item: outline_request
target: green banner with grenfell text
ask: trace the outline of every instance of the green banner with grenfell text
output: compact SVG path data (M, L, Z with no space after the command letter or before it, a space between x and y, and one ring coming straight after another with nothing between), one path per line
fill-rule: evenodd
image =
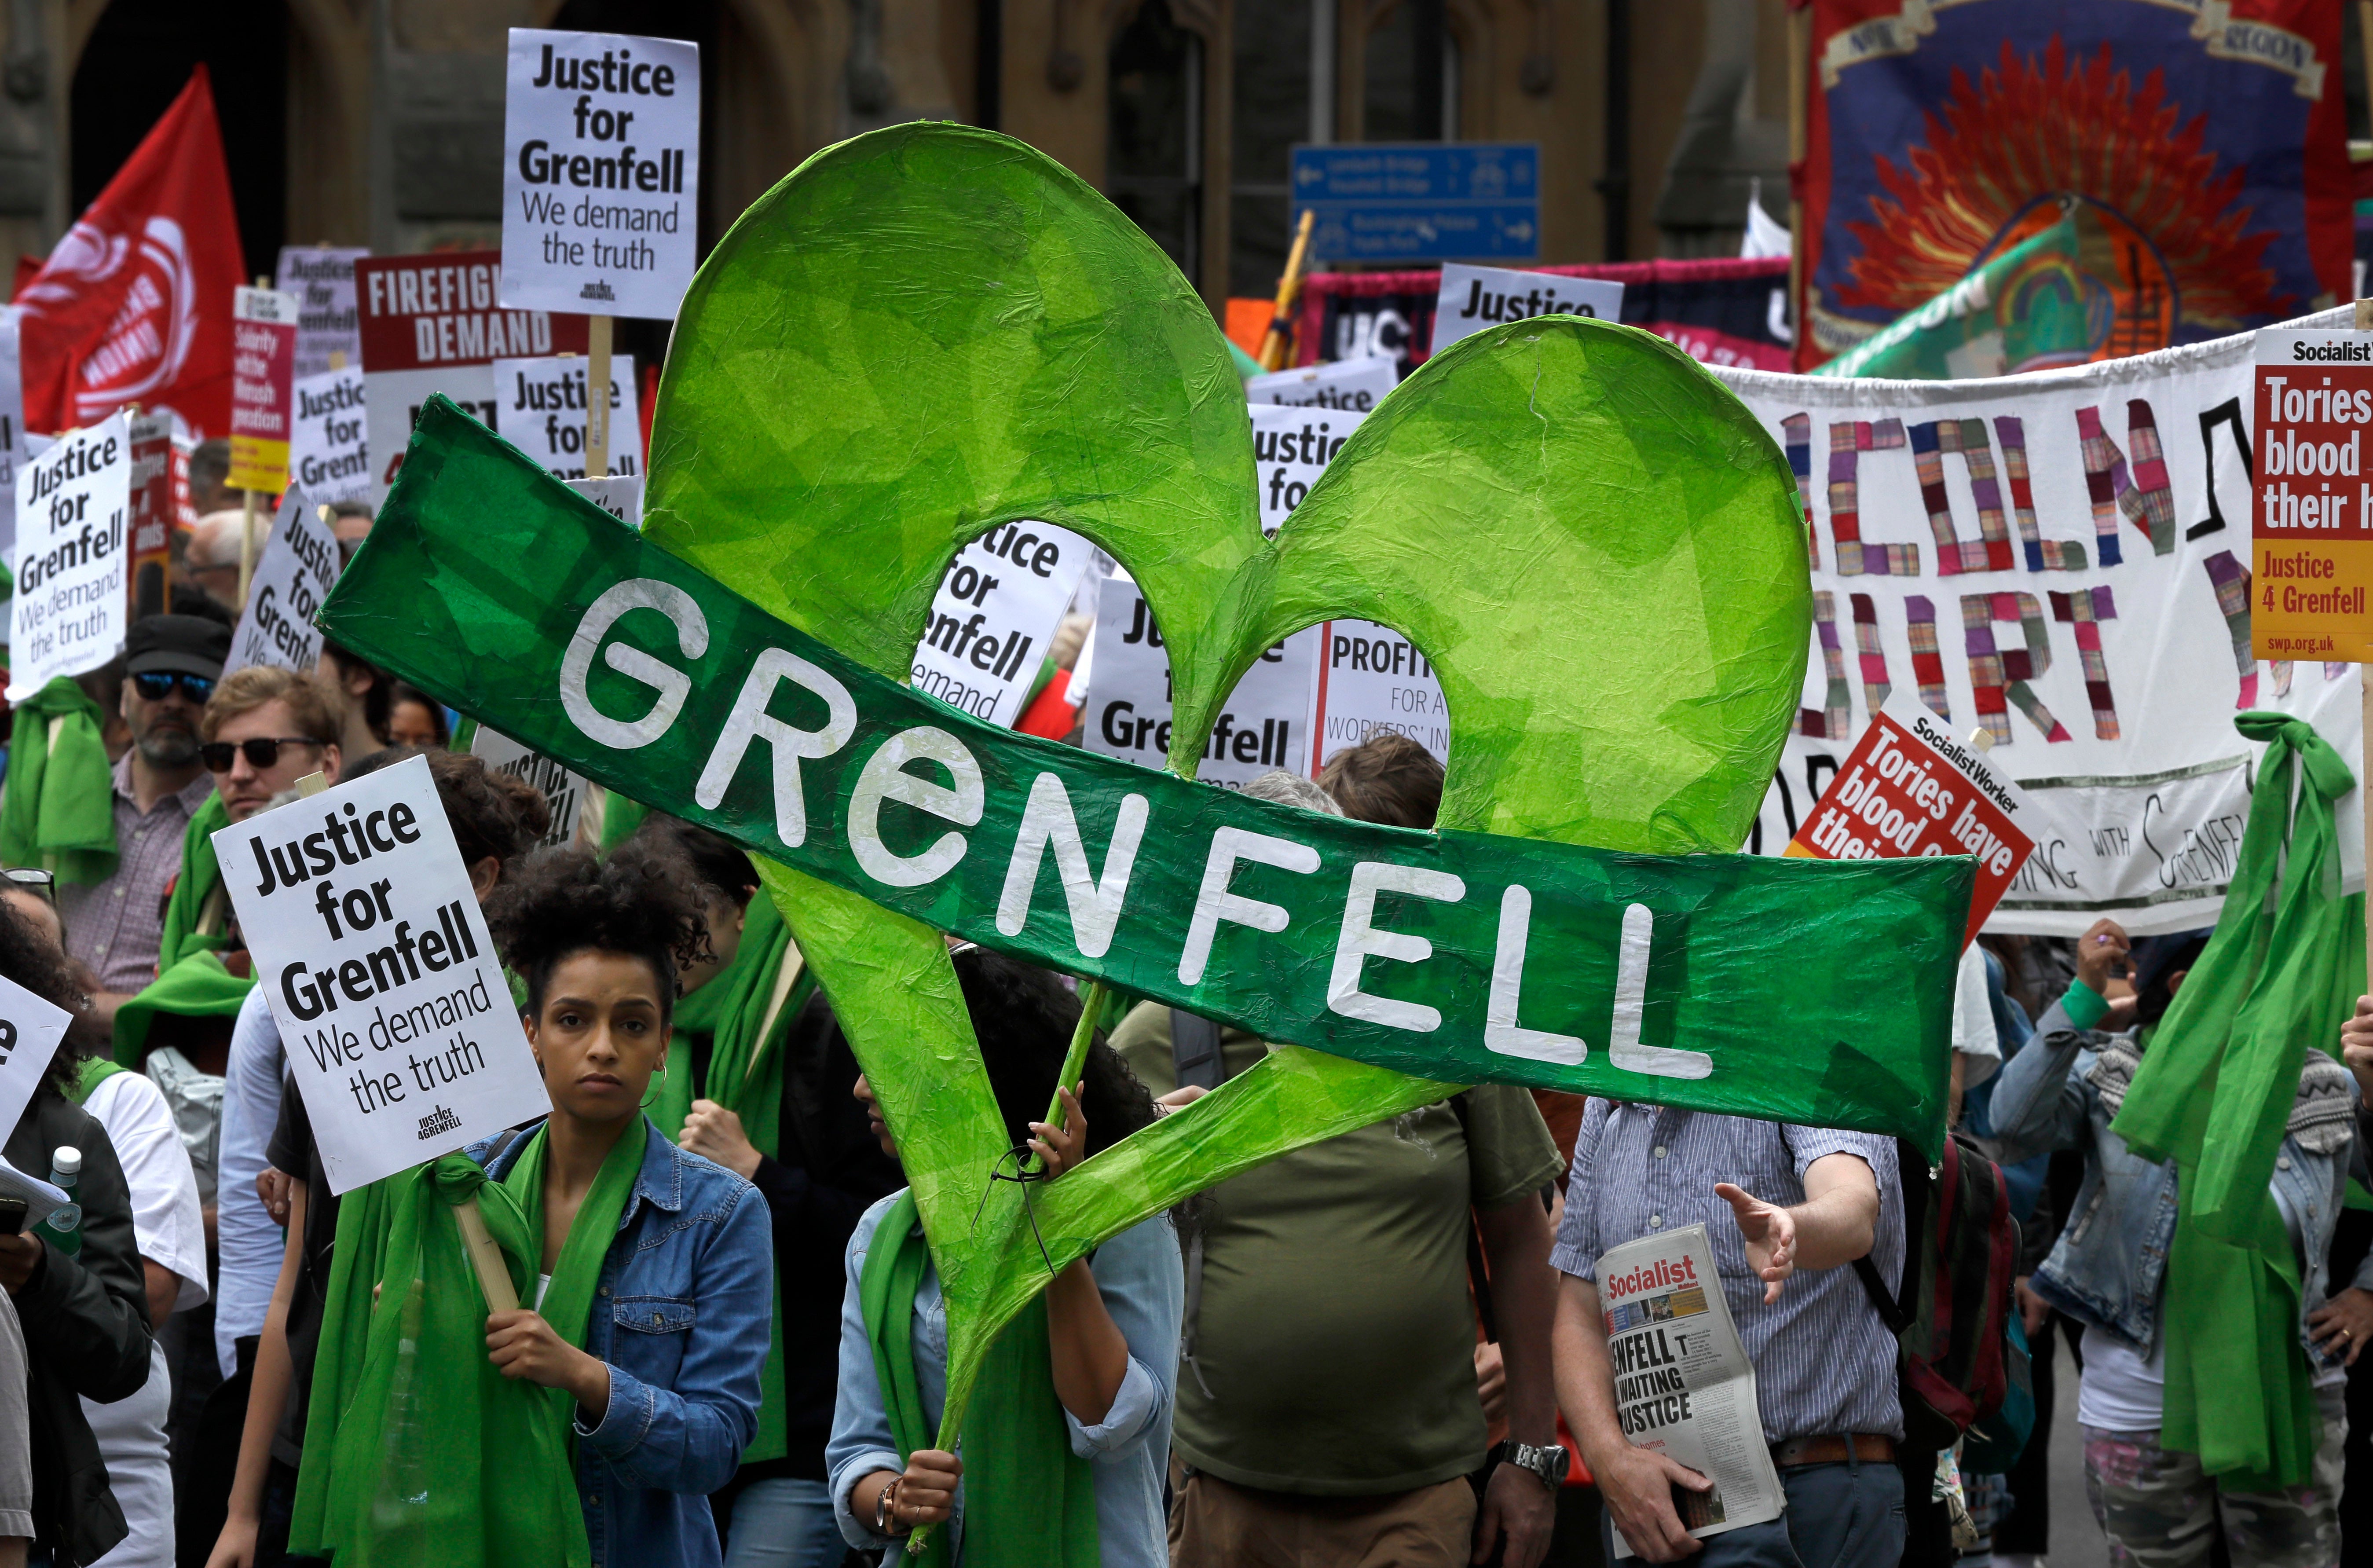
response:
M1500 835L1397 829L1304 812L990 726L864 667L758 608L590 504L439 398L427 408L392 500L320 617L331 637L468 714L616 791L725 834L749 849L953 935L1285 1041L1437 1081L1508 1082L1901 1136L1933 1151L1941 1136L1952 977L1973 874L1959 858L1834 862L1736 855L1646 856Z

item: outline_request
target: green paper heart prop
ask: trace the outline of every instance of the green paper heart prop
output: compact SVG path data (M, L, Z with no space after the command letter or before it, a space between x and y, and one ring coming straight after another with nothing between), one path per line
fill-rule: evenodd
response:
M1243 393L1208 313L1152 244L1085 185L1020 143L954 126L897 126L820 153L745 215L711 255L685 302L654 424L648 539L854 663L902 683L940 577L961 544L997 522L1041 518L1089 534L1131 568L1165 630L1177 698L1173 767L1187 773L1233 679L1274 638L1328 614L1366 614L1408 631L1441 672L1456 729L1442 826L1642 853L1735 849L1766 784L1800 685L1809 597L1792 474L1748 414L1676 349L1631 330L1566 319L1517 322L1464 341L1399 388L1339 455L1273 544L1260 539ZM1034 1197L987 1177L1006 1142L938 931L852 890L870 884L809 856L836 883L763 860L760 872L838 1011L898 1139L950 1304L949 1433L954 1431L981 1348L1057 1268L1169 1202L1280 1153L1441 1097L1450 1086L1289 1046L1199 1104L1126 1141ZM637 799L685 808L683 755L605 753L559 717L543 647L562 640L628 552L660 560L518 459L463 460L498 443L432 404L378 532L323 613L334 636ZM1754 863L1753 876L1799 878L1808 892L1855 875L1941 933L1909 960L1911 1024L1829 1047L1878 1100L1932 1120L1942 1099L1949 965L1967 896L1965 865ZM546 586L518 583L508 518L540 517L556 555ZM943 886L898 906L971 935L983 916ZM813 771L812 811L840 800L871 741ZM767 854L784 852L749 812L685 810ZM1058 750L941 720L982 755L1009 746L1035 766ZM1625 1074L1618 1092L1686 1101L1670 1081ZM700 695L688 728L714 736L717 703ZM455 533L472 504L492 514L476 540ZM425 584L444 620L399 608Z

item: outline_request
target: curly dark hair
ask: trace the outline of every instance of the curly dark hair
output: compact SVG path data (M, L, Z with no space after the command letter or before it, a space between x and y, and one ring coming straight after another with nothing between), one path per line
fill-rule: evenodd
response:
M550 807L542 793L522 779L489 769L482 758L466 754L399 746L372 753L343 768L341 781L350 781L416 756L425 756L465 866L491 857L506 869L538 843L550 827Z
M722 835L654 811L614 853L614 858L652 857L674 862L677 875L697 884L697 894L705 900L720 897L744 908L760 882L748 854Z
M0 975L53 1004L82 1019L88 1003L67 956L31 920L4 899L0 899ZM61 1094L71 1094L87 1053L71 1039L62 1044L44 1075L43 1086ZM6 1137L7 1129L0 1129L0 1137Z
M1021 1145L1030 1139L1029 1122L1044 1119L1081 1011L1079 1000L1050 973L976 946L957 950L953 963L988 1078L1011 1144ZM1099 1034L1091 1044L1082 1071L1085 1086L1081 1107L1088 1122L1088 1158L1151 1123L1157 1117L1152 1094Z
M666 865L655 860L600 860L586 849L567 848L541 850L517 865L489 898L485 908L491 932L505 960L527 985L527 1014L540 1016L550 975L561 960L589 951L626 954L646 961L658 980L663 1029L671 1018L680 967L712 958L703 908L693 891L666 874Z

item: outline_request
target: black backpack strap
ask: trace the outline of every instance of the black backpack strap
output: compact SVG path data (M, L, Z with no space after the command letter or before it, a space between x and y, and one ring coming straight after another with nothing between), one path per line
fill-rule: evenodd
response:
M1900 1181L1904 1217L1905 1252L1898 1288L1890 1293L1874 1260L1867 1254L1853 1260L1853 1268L1875 1310L1891 1333L1899 1337L1917 1319L1917 1289L1922 1273L1922 1248L1928 1244L1927 1223L1929 1186L1928 1166L1918 1150L1907 1141L1896 1140Z
M1228 1076L1222 1050L1220 1024L1179 1009L1170 1010L1175 1087L1197 1085L1208 1090L1219 1087ZM1185 1285L1179 1360L1208 1398L1213 1396L1198 1364L1198 1322L1204 1258L1203 1237L1198 1231L1187 1240L1184 1262Z
M1220 1025L1210 1020L1177 1009L1170 1010L1175 1087L1198 1086L1207 1089L1216 1089L1227 1077L1222 1052Z

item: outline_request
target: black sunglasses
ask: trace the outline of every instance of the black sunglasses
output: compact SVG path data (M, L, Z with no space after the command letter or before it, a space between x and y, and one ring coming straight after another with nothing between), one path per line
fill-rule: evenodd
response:
M136 673L131 677L135 690L145 701L161 701L169 698L177 685L191 702L203 705L212 695L217 684L216 679L183 672L154 671Z
M200 754L205 767L212 773L224 774L231 770L236 755L243 755L251 766L259 771L269 769L276 764L283 746L302 746L320 750L326 743L301 737L260 738L235 743L214 742L202 744Z
M55 901L55 877L53 872L41 868L18 867L0 870L0 874L11 883L37 893L54 907Z

